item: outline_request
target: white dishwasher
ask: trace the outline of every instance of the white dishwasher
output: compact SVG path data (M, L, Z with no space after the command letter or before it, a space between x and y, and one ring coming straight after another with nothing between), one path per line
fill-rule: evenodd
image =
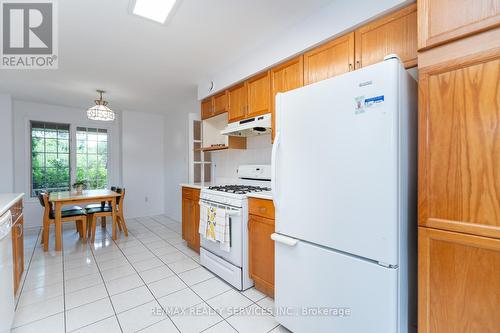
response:
M10 211L9 211L0 217L0 301L0 333L10 332L11 326L13 321L15 308L14 283L13 278L13 264L12 241L11 229L12 227L12 217Z

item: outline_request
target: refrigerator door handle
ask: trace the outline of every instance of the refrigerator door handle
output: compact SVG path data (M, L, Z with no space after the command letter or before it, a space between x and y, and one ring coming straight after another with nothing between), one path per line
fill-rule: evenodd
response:
M277 208L279 204L278 203L278 199L279 197L277 189L277 153L280 142L280 134L279 130L276 134L273 146L272 145L271 164L271 186L274 204Z
M299 241L299 240L285 236L276 233L272 233L270 238L276 242L292 247L296 245Z

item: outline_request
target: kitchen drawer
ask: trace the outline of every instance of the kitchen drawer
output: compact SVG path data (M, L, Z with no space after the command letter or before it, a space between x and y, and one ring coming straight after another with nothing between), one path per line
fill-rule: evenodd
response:
M275 216L274 205L272 200L260 199L254 198L250 198L249 201L249 214L255 215L274 220Z
M192 188L188 188L184 187L182 189L182 197L186 199L193 199L193 193Z

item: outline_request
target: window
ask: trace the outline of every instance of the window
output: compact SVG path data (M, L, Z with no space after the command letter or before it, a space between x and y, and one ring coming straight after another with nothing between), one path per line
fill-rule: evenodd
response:
M31 196L35 197L42 191L65 191L70 190L72 182L86 180L90 189L101 189L108 187L108 149L109 139L108 130L104 129L81 127L76 127L76 132L70 128L70 124L63 124L32 121L30 134L31 138ZM71 163L75 163L72 168Z
M31 196L37 196L42 190L49 191L64 191L70 189L70 128L68 124L63 124L36 122L31 122L31 150L32 158L31 165L32 169L31 176Z
M211 153L209 152L202 152L201 149L202 145L201 134L201 120L192 120L192 132L191 143L192 155L192 168L190 180L193 182L198 183L210 182L212 178L211 176L212 172Z
M108 134L106 129L89 128L81 127L77 127L76 138L76 180L78 181L87 180L89 189L102 189L107 187L108 181Z

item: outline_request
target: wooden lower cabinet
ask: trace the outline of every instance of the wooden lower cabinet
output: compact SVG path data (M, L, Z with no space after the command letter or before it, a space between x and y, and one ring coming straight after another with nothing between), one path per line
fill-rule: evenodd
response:
M256 289L262 292L270 297L274 298L274 267L275 261L274 242L271 237L275 230L274 209L272 201L268 200L257 199L249 198L249 218L248 222L249 236L249 268L250 276L254 281ZM269 215L271 211L270 206L272 206L272 220Z
M21 199L13 205L10 210L13 218L12 235L13 257L13 267L14 289L14 293L16 296L20 285L21 280L24 270L24 227L23 204L22 199Z
M200 191L199 189L183 187L182 192L182 238L186 241L188 246L195 251L199 253L200 249L200 237L198 231L199 227L200 213L199 201Z
M500 317L499 313L500 305L500 239L490 238L420 227L419 234L419 333L472 332L491 333L500 331Z

